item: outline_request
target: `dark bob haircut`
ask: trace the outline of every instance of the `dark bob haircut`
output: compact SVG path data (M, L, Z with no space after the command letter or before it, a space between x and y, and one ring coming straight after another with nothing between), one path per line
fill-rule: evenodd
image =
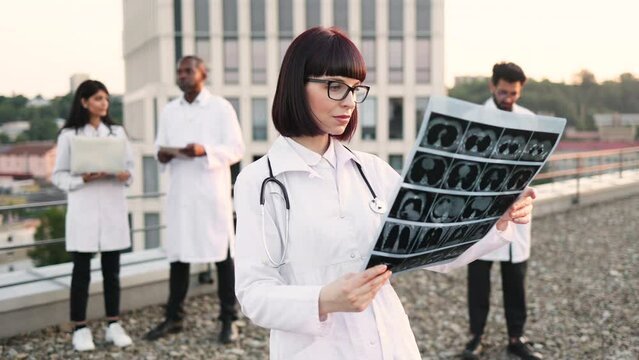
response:
M340 30L336 28L312 27L295 38L287 50L282 63L272 107L272 116L275 127L281 135L289 137L322 135L322 133L311 110L306 97L305 85L307 78L317 76L341 76L356 79L363 83L366 76L366 67L363 57L360 52L350 39ZM339 140L350 140L354 133L358 123L357 106L353 111L350 121L343 134L333 136Z
M496 64L493 66L492 83L496 86L500 79L502 79L510 83L521 82L521 85L524 85L527 79L522 69L517 65L511 62L502 62Z
M86 80L79 85L75 92L73 101L69 116L66 121L61 130L69 128L77 130L85 126L90 120L89 111L82 106L82 100L87 100L101 90L105 92L108 97L109 93L104 83L94 80ZM103 117L101 117L102 122L110 128L114 123L110 117L107 109L107 114Z

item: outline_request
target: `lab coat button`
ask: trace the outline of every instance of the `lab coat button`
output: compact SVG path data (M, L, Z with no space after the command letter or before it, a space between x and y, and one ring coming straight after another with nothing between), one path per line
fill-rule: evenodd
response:
M350 256L353 260L356 256L356 254L355 253L351 253Z

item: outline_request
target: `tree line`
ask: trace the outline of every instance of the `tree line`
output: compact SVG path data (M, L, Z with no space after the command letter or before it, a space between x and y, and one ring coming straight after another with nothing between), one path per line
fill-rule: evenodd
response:
M528 79L522 92L522 97L517 103L530 109L536 113L545 114L566 118L569 126L573 126L580 130L596 130L593 115L599 113L639 113L639 79L632 74L628 73L621 74L616 80L597 82L594 75L587 70L583 70L576 75L573 84L552 82L546 79L539 81L532 79ZM455 85L449 92L449 96L476 103L482 103L490 97L488 86L489 78L478 78L474 80Z
M28 106L29 99L23 95L9 96L0 96L0 125L13 121L26 121L30 123L30 129L25 131L16 138L15 142L33 141L42 140L56 140L58 129L55 119L67 119L73 99L73 93L69 93L63 96L57 96L49 100L48 105L36 106ZM118 96L112 96L109 112L112 119L118 124L122 124L122 99ZM0 134L0 143L9 143L10 141L6 134Z

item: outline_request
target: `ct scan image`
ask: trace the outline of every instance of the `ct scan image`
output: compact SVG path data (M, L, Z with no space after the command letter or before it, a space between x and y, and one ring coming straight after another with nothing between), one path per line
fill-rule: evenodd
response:
M417 226L388 222L390 223L386 223L377 241L376 249L387 253L398 254L404 254L408 253L416 239L419 232L419 227Z
M405 182L412 184L436 188L440 187L446 172L452 159L427 153L417 151L408 171L405 178Z
M462 141L459 153L485 158L489 158L493 150L502 131L502 128L483 124L473 123L466 132Z
M432 206L429 218L429 222L436 223L446 223L455 222L463 212L468 196L461 196L445 194L438 194Z
M483 218L485 213L490 207L494 200L495 196L477 196L469 199L461 215L460 221L470 221L477 220Z
M399 265L403 263L405 259L403 258L397 258L375 255L373 254L370 259L369 261L369 265L367 266L372 267L380 264L384 264L387 265L389 269L394 271L397 269L399 269Z
M486 192L497 192L501 190L509 175L513 167L512 165L498 164L493 164L487 163L485 167L476 184L476 190Z
M554 146L558 139L559 134L540 132L534 132L525 149L520 159L524 161L536 161L540 162L545 161L550 154Z
M459 159L455 159L448 173L444 182L444 188L448 189L466 191L472 191L475 187L479 179L479 174L483 171L484 164L479 162Z
M468 121L463 120L443 115L432 113L428 125L425 136L424 136L420 145L423 147L455 153L462 139L464 133L468 125Z
M467 241L465 237L469 231L473 224L462 224L457 226L451 227L448 231L448 235L445 239L445 241L438 245L441 247L455 245Z
M483 239L486 235L492 228L497 220L491 220L483 222L475 223L468 233L468 240L478 240Z
M509 177L505 184L504 190L509 191L522 190L525 188L529 181L531 181L539 168L539 166L515 166Z
M446 236L448 227L422 227L416 241L414 246L411 250L411 253L417 253L426 251L431 250L435 248L444 241Z
M491 158L497 159L516 160L520 157L533 132L524 130L510 129L506 129L505 128L494 149Z
M516 201L517 195L513 194L509 195L504 195L496 196L494 201L487 213L486 212L487 217L499 217L504 214L509 207Z
M405 188L401 188L390 211L389 216L398 219L410 221L416 221L423 222L428 215L435 196L435 194L423 191Z

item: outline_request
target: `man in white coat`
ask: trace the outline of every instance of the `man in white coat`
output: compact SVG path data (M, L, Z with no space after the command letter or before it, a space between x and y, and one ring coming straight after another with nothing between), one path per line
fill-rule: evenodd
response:
M183 303L188 290L191 263L204 263L215 262L218 276L218 294L221 305L220 319L222 323L219 340L226 344L238 337L234 322L237 318L236 301L234 290L234 266L233 262L234 236L232 209L230 166L243 158L244 146L237 116L231 104L223 98L211 94L204 86L207 75L206 68L202 60L194 56L186 56L179 61L177 72L177 82L184 95L170 102L162 111L156 142L158 159L170 172L170 186L167 197L166 217L167 227L165 248L170 265L170 281L169 297L166 309L165 320L146 335L147 340L155 340L167 334L181 331L184 316Z
M478 359L482 351L481 341L489 310L490 286L490 270L494 261L499 261L501 270L504 305L509 339L507 348L508 352L523 359L541 359L541 355L533 351L529 344L523 335L527 312L525 298L525 278L527 263L530 253L531 231L531 223L523 224L513 224L515 230L513 241L508 245L500 248L484 256L468 265L468 306L472 338L467 344L463 354L464 359ZM516 104L526 80L526 76L521 68L513 63L499 63L494 65L491 81L489 85L492 97L485 102L485 107L524 114L534 114L529 110Z

